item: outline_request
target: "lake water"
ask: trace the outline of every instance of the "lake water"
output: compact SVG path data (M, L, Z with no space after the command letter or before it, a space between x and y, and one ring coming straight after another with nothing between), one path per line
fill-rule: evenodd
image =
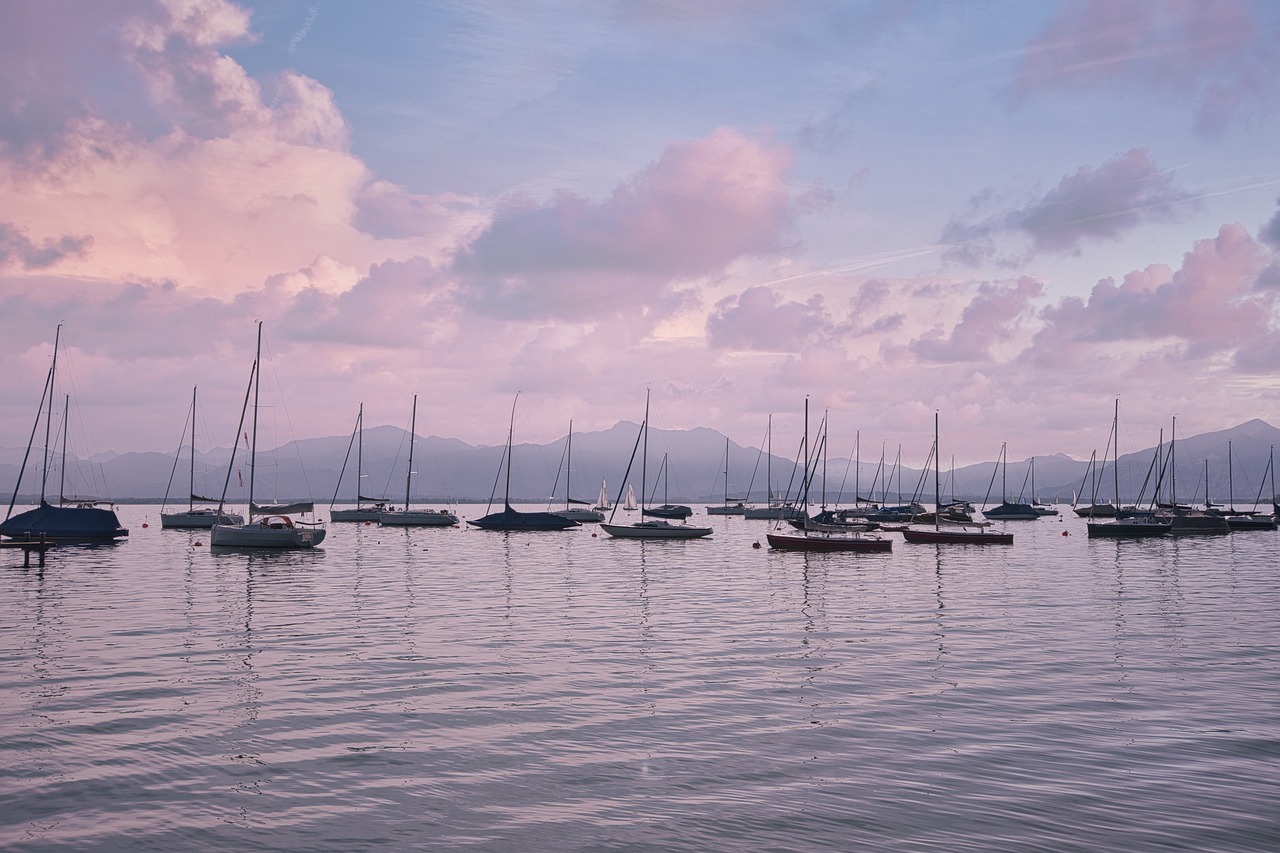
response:
M1143 541L1090 540L1076 517L1012 523L1014 546L909 546L897 538L891 555L809 555L768 550L765 522L695 516L716 528L711 539L686 542L615 541L589 526L560 533L501 534L470 529L395 530L332 524L322 550L276 554L210 553L205 532L160 531L157 507L123 507L129 539L114 546L54 550L42 571L9 550L0 556L0 846L8 851L694 850L698 851L1280 850L1280 592L1276 533Z

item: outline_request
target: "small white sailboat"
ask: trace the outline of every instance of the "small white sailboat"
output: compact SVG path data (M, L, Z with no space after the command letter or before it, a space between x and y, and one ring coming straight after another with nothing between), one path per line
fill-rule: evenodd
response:
M408 465L406 480L404 510L385 509L379 512L378 521L381 526L416 527L444 527L458 525L458 517L452 513L445 510L425 509L412 509L410 503L411 482L413 471L413 446L416 439L416 406L417 394L413 398L409 442Z
M609 499L607 488L607 481L603 479L596 504L592 508L603 513L604 512L610 510L612 506Z
M632 486L628 484L624 502L622 507L624 511L633 512L639 508L634 490Z
M232 468L250 398L252 391L253 413L252 438L250 444L248 521L240 524L216 523L210 530L210 545L217 546L252 548L300 549L315 547L324 540L327 532L322 522L294 519L294 515L308 515L314 513L314 504L308 501L289 504L259 505L254 503L257 427L259 399L262 323L258 323L256 356L251 371L250 382L237 431L237 437L218 509L222 513Z

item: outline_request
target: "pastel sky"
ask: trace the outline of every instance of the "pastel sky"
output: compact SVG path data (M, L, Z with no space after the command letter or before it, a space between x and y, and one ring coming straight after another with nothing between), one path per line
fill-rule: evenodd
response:
M1222 429L1258 416L1280 426L1280 5L1269 0L856 1L778 0L561 0L557 2L265 0L0 0L0 446L25 444L59 324L63 323L62 371L90 451L172 450L196 383L211 443L231 444L252 356L255 321L264 321L272 381L289 438L347 434L362 401L368 424L407 425L411 394L419 393L418 432L499 444L518 390L517 440L543 441L640 417L650 387L656 427L712 427L755 447L772 412L780 448L798 436L803 397L831 412L833 449L901 442L915 465L929 449L934 410L942 412L945 451L964 461L1064 451L1081 458L1105 444L1115 397L1122 400L1122 450L1150 446L1176 415L1180 435Z

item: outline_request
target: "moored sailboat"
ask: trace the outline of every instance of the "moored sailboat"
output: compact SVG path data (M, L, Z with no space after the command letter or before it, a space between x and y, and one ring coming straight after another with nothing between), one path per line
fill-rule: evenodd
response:
M1013 534L993 532L963 524L948 524L944 530L940 513L934 512L934 529L922 528L907 528L902 531L905 541L914 544L1013 544ZM935 507L940 506L939 417L935 411L935 436L933 458L935 481Z
M510 506L510 487L512 460L515 406L519 396L518 392L513 403L504 460L506 469L504 497L504 507L502 511L489 513L478 519L468 519L466 523L484 530L495 531L558 531L580 526L579 522L550 512L518 511Z
M190 449L189 507L186 511L165 512L168 496L168 486L161 511L161 529L209 529L216 523L229 524L243 524L243 518L240 514L208 507L195 507L197 501L208 504L217 504L216 500L198 495L195 491L195 444L197 388L193 387L190 415ZM175 455L174 466L170 476L170 486L180 456Z
M887 552L892 549L892 540L877 536L864 536L861 530L839 529L834 524L815 522L808 517L808 499L811 480L809 463L810 457L808 446L808 397L805 402L803 453L805 463L802 483L800 504L802 516L801 529L794 531L785 531L779 528L766 534L767 541L772 549L817 552L852 552L856 553Z
M262 323L258 322L256 354L237 431L237 436L218 508L219 514L223 511L236 451L252 393L253 411L252 437L249 446L248 521L238 524L216 523L210 530L210 545L247 548L302 549L318 546L327 535L323 523L294 519L294 515L307 515L314 512L313 502L259 505L254 502L261 356Z
M581 523L585 522L590 523L603 521L605 517L603 510L591 507L587 501L572 499L571 494L572 447L572 422L570 420L565 453L566 460L565 471L565 505L563 510L553 511L553 514ZM602 483L602 496L604 493L604 484Z
M389 508L386 500L365 497L362 492L364 475L362 459L363 439L363 405L361 402L352 435L335 488L334 496L330 506L330 520L334 522L377 522L381 513ZM337 509L336 503L353 445L356 451L356 507Z
M56 506L45 499L49 471L50 435L58 349L61 325L56 328L53 356L41 401L4 521L0 525L0 536L15 540L78 543L110 542L129 535L129 531L122 526L114 509L96 505L95 501L82 501L72 505L64 505L61 498ZM39 504L35 508L12 515L40 420L42 408L45 419L45 441Z
M458 525L458 517L447 510L425 509L412 509L411 504L411 486L413 470L413 449L416 438L416 404L417 396L415 393L412 405L404 506L403 510L384 509L378 513L378 521L381 526L410 527L446 527Z
M616 513L616 504L614 512L610 514L609 521L601 524L601 528L612 537L630 539L694 539L712 535L712 528L682 524L672 524L670 520L659 518L644 520L627 525L613 523L613 517ZM642 488L640 507L642 518L645 514L644 495L644 484L647 478L647 435L649 415L649 395L647 391L645 415L622 482L627 482L637 450L643 442L641 478ZM634 501L634 494L628 484L627 501Z

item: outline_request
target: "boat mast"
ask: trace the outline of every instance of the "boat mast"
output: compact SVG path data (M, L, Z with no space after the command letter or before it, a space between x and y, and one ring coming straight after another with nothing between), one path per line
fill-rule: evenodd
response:
M935 435L934 450L935 484L935 531L939 530L940 526L940 483L939 430L939 415L935 409Z
M261 352L262 320L258 324L257 341L254 368L254 411L250 452L250 473L248 497L249 501L249 516L251 520L254 512L254 493L256 465L256 446L258 427L258 417L260 382L260 360Z
M69 419L69 393L64 396L64 417L62 443L60 468L59 501L59 505L63 505L65 498L64 492L65 482L66 454L68 421Z
M49 393L47 405L44 462L41 489L41 504L45 504L46 492L46 486L49 472L50 436L53 391L56 374L56 364L60 335L61 323L56 327L54 353L49 375Z
M1176 416L1172 417L1171 440L1169 454L1169 458L1171 477L1171 503L1175 514L1178 509L1176 495L1176 457L1175 453L1176 439Z
M1115 404L1115 413L1113 419L1113 436L1112 440L1114 447L1113 478L1114 484L1115 506L1117 513L1121 503L1119 495L1118 476L1118 411L1119 401L1117 397Z
M196 394L198 386L193 386L193 396L191 414L190 463L189 513L194 510L194 459L195 447L194 434L196 426Z
M1231 513L1235 513L1234 500L1233 469L1232 454L1232 443L1229 439L1228 446L1228 469L1229 489L1228 508Z
M643 440L642 465L642 474L641 478L642 486L640 497L640 506L642 521L646 504L647 460L647 427L649 416L649 405L650 391L646 388L646 405L645 414L641 429Z
M724 505L727 507L729 503L728 491L729 461L730 440L726 435L725 473Z
M362 505L362 461L363 427L362 419L363 411L363 403L361 402L358 409L357 424L358 443L357 446L357 498L356 505L358 510Z
M572 436L572 420L570 420L568 434L566 450L566 496L565 509L568 510L571 504L571 458Z
M417 396L416 393L413 397L411 412L410 444L408 458L408 467L406 479L405 506L405 510L408 511L410 506L410 497L411 479L413 468L413 448L416 432L416 400Z

